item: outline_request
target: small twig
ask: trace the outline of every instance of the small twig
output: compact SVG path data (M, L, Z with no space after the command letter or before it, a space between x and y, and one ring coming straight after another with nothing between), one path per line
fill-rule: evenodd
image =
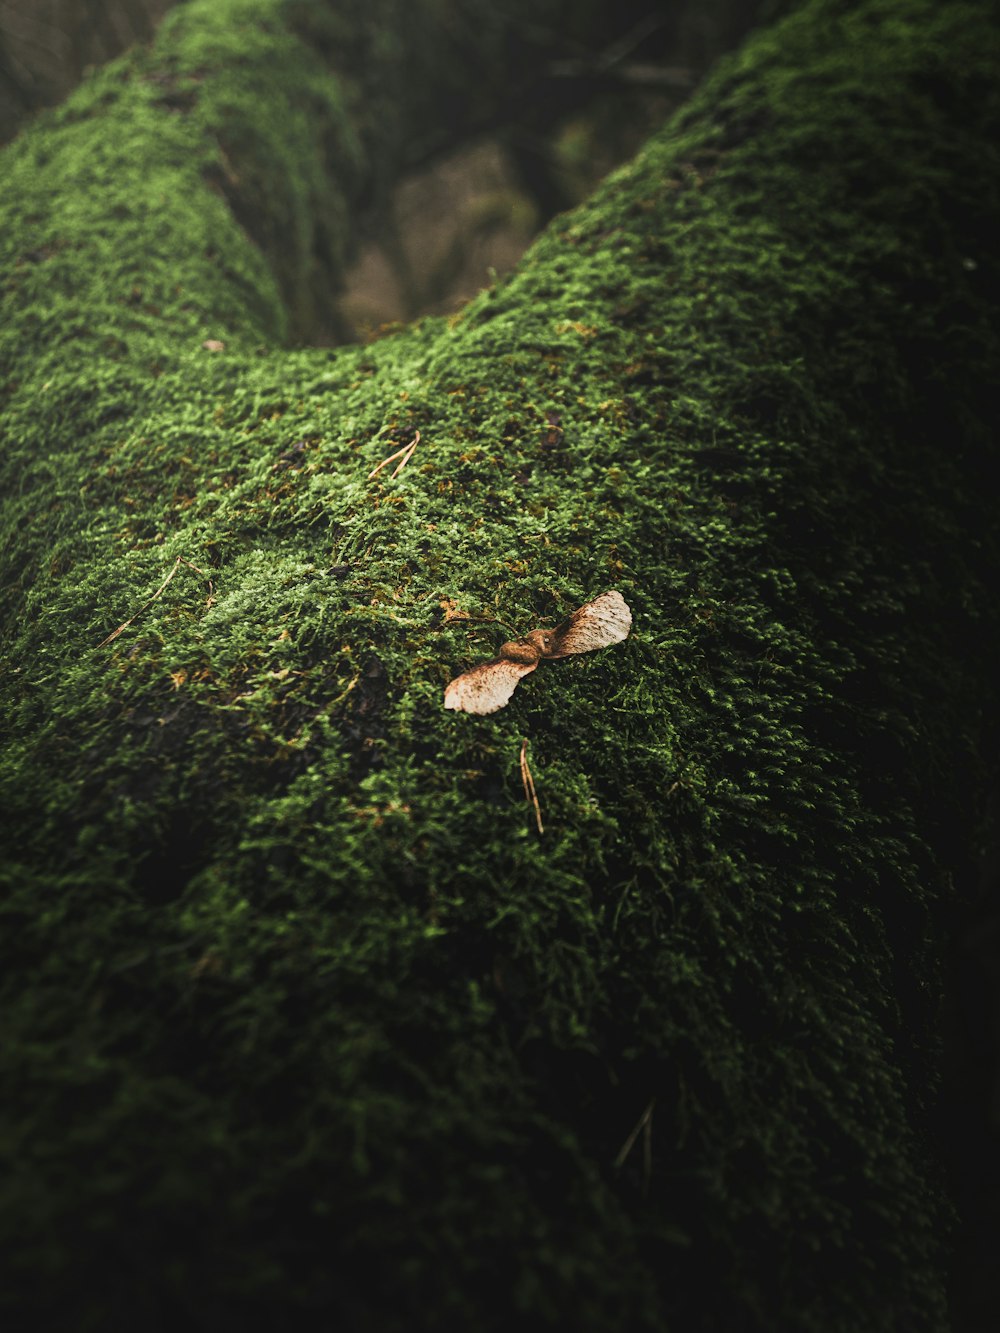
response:
M527 752L528 742L526 738L522 742L520 757L520 770L526 799L533 804L535 816L539 834L543 834L544 830L538 798L527 758Z
M181 564L186 565L202 575L208 577L202 569L183 557L178 556L165 579L160 586L148 600L130 617L120 625L98 644L96 648L101 648L113 641L126 629L154 602L160 597L176 573ZM209 578L209 593L212 589L212 582Z
M386 466L394 461L407 451L409 445L403 447L379 463L368 475L367 479L372 479Z
M655 1098L650 1103L643 1130L643 1194L648 1193L652 1172L652 1134L653 1114Z
M398 475L410 460L420 440L420 433L418 429L415 433L414 440L392 474L393 479Z
M627 1158L640 1133L644 1131L643 1160L644 1181L647 1185L651 1171L652 1156L651 1147L651 1133L652 1117L656 1100L654 1096L649 1102L616 1158L614 1163L615 1169L620 1169Z
M421 437L418 429L413 440L379 463L368 475L369 480L375 477L384 467L400 458L400 461L390 477L395 478L410 460Z

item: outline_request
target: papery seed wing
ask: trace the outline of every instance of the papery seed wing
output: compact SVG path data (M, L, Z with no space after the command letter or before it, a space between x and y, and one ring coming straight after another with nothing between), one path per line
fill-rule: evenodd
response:
M521 678L535 669L538 663L525 664L503 659L496 659L478 665L454 678L445 689L444 704L445 709L460 710L475 714L488 714L498 710L507 704Z
M609 591L581 607L553 631L553 643L546 656L557 657L581 653L605 647L624 640L630 632L632 617L630 609L618 591Z

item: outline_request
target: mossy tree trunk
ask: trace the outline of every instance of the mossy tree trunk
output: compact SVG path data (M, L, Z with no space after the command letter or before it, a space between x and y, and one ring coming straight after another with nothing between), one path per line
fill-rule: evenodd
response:
M927 1128L936 1067L939 925L973 827L980 729L992 710L987 477L996 286L998 41L989 4L816 0L752 41L628 167L544 234L515 274L460 313L357 348L286 350L282 340L312 323L316 267L336 271L356 211L436 124L431 72L473 121L494 115L500 94L454 73L452 39L497 71L516 49L504 20L522 7L386 3L374 50L357 51L351 6L191 1L169 20L153 49L111 65L6 151L0 169L4 583L3 1194L4 1299L39 1328L189 1328L837 1330L944 1329L944 1206ZM607 652L545 665L488 719L443 711L442 688L454 671L613 586L634 608L633 636ZM525 739L545 825L540 835L518 771ZM370 471L421 432L405 471Z

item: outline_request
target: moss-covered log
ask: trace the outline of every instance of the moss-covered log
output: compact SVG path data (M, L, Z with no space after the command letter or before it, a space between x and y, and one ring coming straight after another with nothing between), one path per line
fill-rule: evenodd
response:
M3 1300L38 1329L375 1329L928 1330L946 1327L942 1274L947 1213L926 1128L935 1079L939 920L973 822L978 731L992 706L987 477L996 294L998 43L990 4L815 0L726 62L684 113L579 211L556 220L514 275L448 322L430 321L362 348L287 351L280 346L324 228L356 203L330 163L398 156L399 118L359 120L365 104L336 73L341 7L258 2L259 27L232 26L248 6L192 0L149 52L114 64L7 150L0 166L4 583L2 1004ZM613 650L547 665L488 719L444 711L441 690L454 671L613 586L634 608L633 636ZM524 739L545 826L540 835L518 771ZM421 432L406 469L369 473ZM449 14L430 0L384 13Z

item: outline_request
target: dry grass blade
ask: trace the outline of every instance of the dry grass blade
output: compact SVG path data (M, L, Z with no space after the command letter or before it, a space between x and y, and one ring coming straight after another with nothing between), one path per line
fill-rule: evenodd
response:
M538 798L527 758L528 740L523 739L520 757L520 770L526 799L530 801L533 805L538 831L541 836L544 831Z
M413 440L379 463L368 475L367 479L372 479L385 467L396 460L400 460L390 477L395 478L410 460L420 440L420 433L418 429Z
M643 1158L643 1168L644 1180L648 1185L648 1180L651 1173L652 1153L651 1144L652 1116L655 1105L655 1096L649 1102L621 1149L615 1160L614 1167L619 1170L626 1160L640 1133L644 1131Z
M183 557L178 556L163 582L150 598L138 608L136 612L107 636L96 647L101 648L112 642L139 617L142 613L160 597L182 564L187 566L206 577L205 571ZM209 578L209 589L211 594L212 583Z
M394 478L398 475L410 460L420 440L420 432L416 430L414 439L404 454L401 460L391 475Z

